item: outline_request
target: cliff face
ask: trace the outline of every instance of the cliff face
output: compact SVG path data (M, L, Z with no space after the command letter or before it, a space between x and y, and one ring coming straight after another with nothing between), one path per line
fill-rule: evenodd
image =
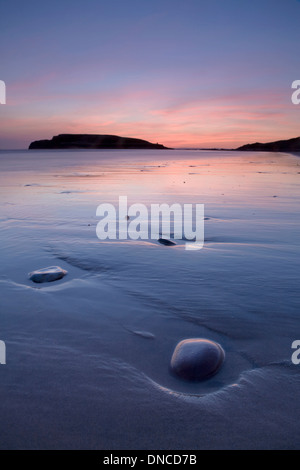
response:
M132 138L123 137L112 135L75 134L62 134L53 137L51 140L43 140L35 141L30 144L29 149L166 149L168 148L158 144L154 144L144 140Z
M284 152L300 152L300 137L287 140L283 140L269 143L260 143L248 144L240 147L235 150L248 151L261 151Z

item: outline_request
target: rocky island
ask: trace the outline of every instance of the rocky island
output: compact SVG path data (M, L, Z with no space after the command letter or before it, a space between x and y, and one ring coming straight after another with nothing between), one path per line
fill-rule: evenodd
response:
M261 143L247 144L236 149L242 151L256 151L279 152L300 152L300 137L296 137L298 138L294 138L287 140L283 140L267 143Z
M29 150L34 149L168 149L168 148L158 143L154 144L142 139L123 137L112 135L82 134L62 134L55 136L50 140L40 140L32 142L29 146Z

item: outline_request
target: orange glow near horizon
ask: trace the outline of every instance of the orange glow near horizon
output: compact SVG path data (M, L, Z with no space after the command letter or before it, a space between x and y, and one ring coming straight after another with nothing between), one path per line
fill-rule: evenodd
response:
M7 105L1 107L0 148L26 148L33 140L51 139L53 135L65 133L112 134L128 137L134 137L176 148L201 148L210 147L235 148L247 143L272 141L291 138L299 135L298 117L300 109L283 99L281 90L222 93L215 96L205 96L194 98L193 93L174 97L176 94L172 89L168 95L167 84L163 82L159 83L156 88L151 86L128 84L116 89L75 93L68 89L58 94L42 89L50 85L55 74L43 75L32 83L28 81L13 83L7 98ZM38 89L43 95L36 95Z

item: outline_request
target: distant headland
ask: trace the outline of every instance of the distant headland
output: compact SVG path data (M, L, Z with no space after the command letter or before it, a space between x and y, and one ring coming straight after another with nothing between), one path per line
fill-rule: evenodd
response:
M29 146L29 150L40 149L107 149L172 149L161 144L149 142L145 140L134 138L124 137L113 135L83 134L60 134L49 140L40 140L32 142ZM225 151L254 151L277 152L300 152L300 137L289 139L266 143L261 143L257 142L252 144L247 144L234 149L214 148L187 148L179 150L202 150Z
M169 148L157 143L154 144L142 139L123 137L112 135L82 134L62 134L55 136L50 140L40 140L32 142L29 146L29 150L34 149L167 149Z
M287 140L283 140L272 142L266 143L262 143L256 142L258 143L248 144L244 145L237 148L232 148L228 149L224 148L187 148L182 150L198 150L221 151L254 151L277 152L288 152L286 153L300 152L300 137L296 137L298 138L294 138Z
M279 152L300 152L300 137L296 137L298 138L294 138L287 140L283 140L267 143L261 143L247 144L236 149L240 151L256 151Z

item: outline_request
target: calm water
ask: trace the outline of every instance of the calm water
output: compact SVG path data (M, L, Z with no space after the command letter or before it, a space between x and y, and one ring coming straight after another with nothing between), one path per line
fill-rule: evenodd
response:
M186 151L64 151L8 152L0 151L1 183L1 262L0 271L1 305L1 339L7 344L7 364L1 367L1 448L128 448L132 449L255 448L298 448L300 443L296 417L300 407L295 400L299 389L299 367L291 363L291 343L300 336L299 305L299 247L300 159L294 154ZM205 205L205 244L203 250L187 253L182 242L174 247L164 247L153 241L99 241L96 235L96 207L103 202L117 203L120 195L127 195L129 203L201 203ZM186 383L169 374L170 358L178 340L202 336L219 342L226 351L226 362L218 375L203 383ZM28 280L28 271L58 264L69 272L63 280L49 284L35 285Z

